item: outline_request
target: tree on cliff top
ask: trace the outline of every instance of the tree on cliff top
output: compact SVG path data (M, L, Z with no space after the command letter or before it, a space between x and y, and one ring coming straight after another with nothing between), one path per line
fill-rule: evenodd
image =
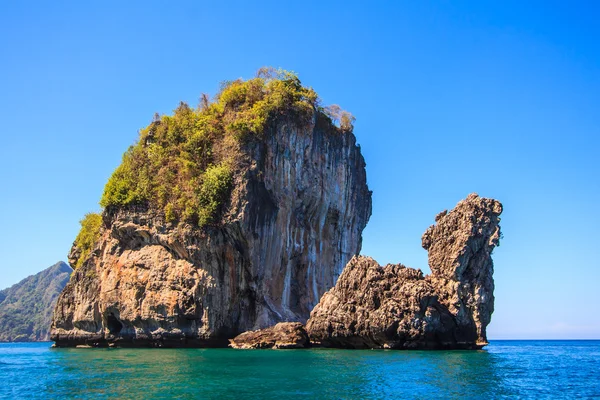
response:
M140 132L139 141L127 150L120 166L116 169L106 185L100 204L105 207L145 204L156 209L163 210L168 221L184 220L202 226L215 224L229 195L241 146L248 141L263 139L272 123L281 118L291 118L301 123L310 120L316 112L332 124L330 114L320 107L317 93L312 89L302 85L295 73L265 66L258 71L256 77L245 81L241 79L224 82L214 101L210 102L206 95L202 95L199 107L195 111L182 101L171 116L155 117L154 121ZM351 130L351 121L340 112L342 124L338 130L343 131Z

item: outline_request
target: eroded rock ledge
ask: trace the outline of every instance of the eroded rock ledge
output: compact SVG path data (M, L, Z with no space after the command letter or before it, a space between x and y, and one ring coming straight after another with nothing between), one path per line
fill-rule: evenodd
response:
M303 348L308 347L310 343L308 335L303 325L297 322L281 322L272 327L260 330L246 332L230 340L230 347L241 349L286 349Z
M492 250L499 244L501 203L495 200L482 198L475 194L471 194L450 212L444 211L436 216L436 223L427 229L422 238L423 247L429 252L429 264L432 274L425 277L421 271L400 264L381 266L370 257L356 256L348 263L334 288L325 293L318 304L311 313L306 329L314 345L343 348L438 349L479 349L487 344L486 327L490 321L494 306ZM264 341L270 332L253 333Z

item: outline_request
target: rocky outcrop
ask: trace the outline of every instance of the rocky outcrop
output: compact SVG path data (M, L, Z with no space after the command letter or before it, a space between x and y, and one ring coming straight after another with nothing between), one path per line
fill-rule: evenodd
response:
M65 262L58 262L52 266L34 275L28 277L7 289L0 291L0 342L10 342L17 341L21 342L42 341L48 341L53 309L59 295L69 279L72 270Z
M53 319L52 338L58 346L90 345L157 346L226 346L229 339L247 330L264 328L281 321L305 321L323 293L332 287L348 261L361 250L362 232L371 214L371 194L367 186L364 160L351 132L342 133L320 123L315 116L305 124L282 119L260 140L252 140L244 144L234 174L234 187L220 224L202 229L183 223L166 222L164 213L141 206L107 207L103 214L103 228L93 250L77 270L58 301ZM69 259L70 265L76 265L81 250L74 246Z
M476 349L487 344L486 327L490 321L494 303L493 264L491 256L493 250L499 243L502 206L498 201L471 194L451 211L440 213L436 218L436 223L427 229L422 239L423 246L429 253L430 275L424 277L421 271L406 267L400 264L382 267L370 257L354 257L346 267L334 288L327 292L312 312L306 327L311 340L328 347L356 348L453 348Z
M492 251L498 246L501 236L499 222L503 207L499 201L480 197L475 194L471 194L450 212L442 212L436 216L436 224L429 227L422 237L422 246L428 253L429 265L432 273L427 277L439 296L440 303L449 310L461 331L467 333L465 337L468 342L475 341L476 345L487 345L486 327L489 323L494 309L494 291Z
M230 340L230 347L241 349L292 349L309 347L310 343L308 335L302 324L297 322L281 322L272 327L254 331L249 331L241 334Z

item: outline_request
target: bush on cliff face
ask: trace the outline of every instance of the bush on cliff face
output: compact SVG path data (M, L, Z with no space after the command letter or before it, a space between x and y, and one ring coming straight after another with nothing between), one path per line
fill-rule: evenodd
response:
M102 222L102 216L96 213L87 213L80 222L81 226L81 230L75 240L75 243L81 252L79 257L75 266L77 268L81 266L84 261L91 252L100 234L100 230Z
M208 167L204 175L203 181L199 191L199 202L200 206L199 219L199 225L203 226L213 222L218 213L219 209L230 189L232 181L232 172L228 165L223 164L221 165Z
M223 83L215 101L211 102L203 94L198 110L193 109L183 102L176 109L173 116L157 116L151 124L140 132L139 141L124 154L122 164L116 169L106 185L100 204L104 207L137 204L146 204L155 209L163 210L168 221L184 220L196 224L200 227L216 223L223 204L228 200L239 147L249 140L260 140L267 133L269 124L281 117L294 118L300 122L309 120L316 111L320 121L324 117L333 128L343 131L351 130L351 121L346 117L344 127L336 128L329 112L319 105L318 96L312 88L303 87L295 73L271 68L261 68L255 78L244 81L240 79Z

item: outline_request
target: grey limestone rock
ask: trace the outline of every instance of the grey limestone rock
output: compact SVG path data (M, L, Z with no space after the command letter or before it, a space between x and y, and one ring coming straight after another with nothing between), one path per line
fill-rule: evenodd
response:
M92 345L153 346L226 346L229 339L244 331L264 328L282 321L305 321L323 293L334 285L347 262L360 251L363 231L371 214L371 195L366 182L365 162L352 132L343 133L321 125L316 117L302 124L283 118L263 138L243 145L241 160L234 173L234 188L219 225L202 229L181 223L177 225L167 222L161 212L140 207L109 207L104 210L101 236L91 254L77 270L58 300L54 315L51 336L58 346ZM69 259L72 266L77 262L80 252L74 246Z
M230 347L241 349L289 349L304 348L308 347L310 343L308 335L302 324L297 322L281 322L272 327L254 331L245 332L230 340Z
M494 308L492 251L499 244L500 236L499 216L503 210L500 202L471 194L451 211L438 214L435 224L428 228L422 238L423 247L428 251L431 275L423 276L422 272L399 264L381 267L374 259L362 256L354 257L348 264L334 287L325 294L312 312L306 328L312 341L327 347L358 348L374 348L473 349L480 348L487 344L486 327L489 323Z

